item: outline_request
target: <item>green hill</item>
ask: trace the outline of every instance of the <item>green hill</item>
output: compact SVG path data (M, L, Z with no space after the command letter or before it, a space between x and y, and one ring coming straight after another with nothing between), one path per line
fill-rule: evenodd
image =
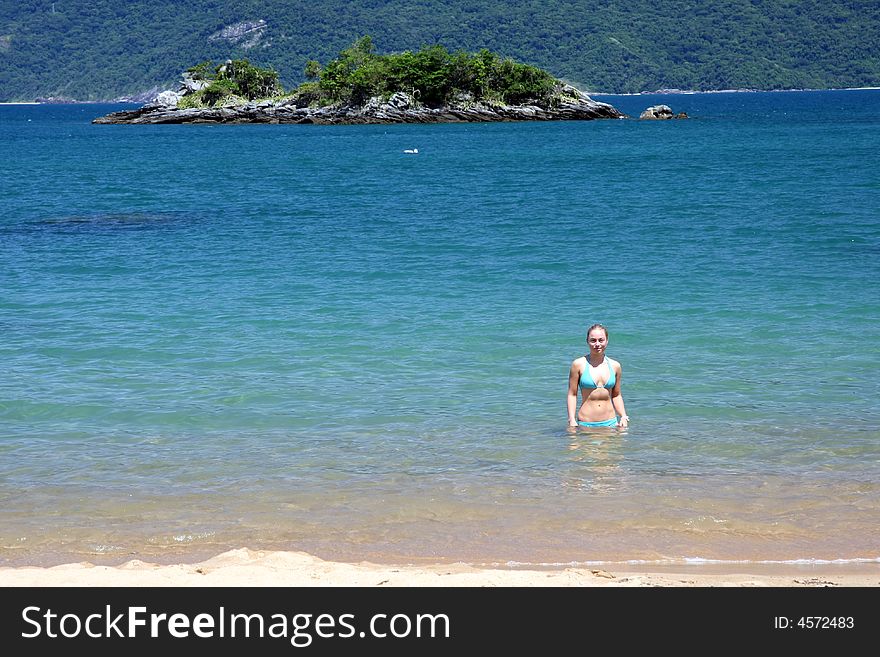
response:
M275 68L283 85L290 88L305 80L304 69L309 59L325 63L364 34L370 35L379 53L395 53L440 43L450 51L476 52L484 49L536 66L587 91L634 92L671 88L704 90L734 88L772 89L880 86L880 2L860 0L720 0L713 2L634 0L624 3L607 0L528 0L512 3L488 0L190 0L0 0L0 101L55 97L88 100L112 99L175 86L181 72L195 62L245 58L259 66Z

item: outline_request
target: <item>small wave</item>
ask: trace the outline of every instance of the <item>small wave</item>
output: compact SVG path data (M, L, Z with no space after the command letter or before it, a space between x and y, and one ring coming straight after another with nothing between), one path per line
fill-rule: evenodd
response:
M110 554L120 552L125 550L120 546L101 544L91 546L91 551L96 554Z
M193 542L213 536L215 534L212 532L201 532L203 533L189 534L184 534L172 536L172 541L180 543L189 543Z

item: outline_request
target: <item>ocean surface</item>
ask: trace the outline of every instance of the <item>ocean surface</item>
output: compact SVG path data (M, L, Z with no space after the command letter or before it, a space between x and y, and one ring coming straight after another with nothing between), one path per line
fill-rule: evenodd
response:
M326 559L396 563L460 562L515 567L569 564L880 561L880 89L803 92L598 96L634 118L583 122L362 126L99 126L90 121L123 105L0 106L0 565L195 560L237 547L305 551ZM585 330L596 321L609 327L609 355L621 362L630 430L567 430L565 402L569 364L586 351ZM688 121L638 121L639 112L659 102L690 115Z

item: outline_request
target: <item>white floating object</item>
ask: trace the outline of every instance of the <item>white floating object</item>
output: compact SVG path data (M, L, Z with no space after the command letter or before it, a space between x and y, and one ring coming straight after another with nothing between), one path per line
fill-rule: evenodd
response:
M417 148L415 149L407 149L403 151L404 153L411 154L418 154L418 150Z

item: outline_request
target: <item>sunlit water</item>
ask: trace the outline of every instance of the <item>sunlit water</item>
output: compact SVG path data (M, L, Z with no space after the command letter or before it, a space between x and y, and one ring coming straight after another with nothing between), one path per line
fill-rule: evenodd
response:
M880 560L880 172L880 91L850 91L601 97L632 116L660 101L692 117L682 122L612 121L408 126L95 126L90 121L115 106L0 106L0 564L194 559L234 547L303 550L325 558L393 562L464 561L477 564L821 560ZM621 361L630 431L566 431L565 395L569 363L585 351L585 328L596 321L610 328L609 355Z

